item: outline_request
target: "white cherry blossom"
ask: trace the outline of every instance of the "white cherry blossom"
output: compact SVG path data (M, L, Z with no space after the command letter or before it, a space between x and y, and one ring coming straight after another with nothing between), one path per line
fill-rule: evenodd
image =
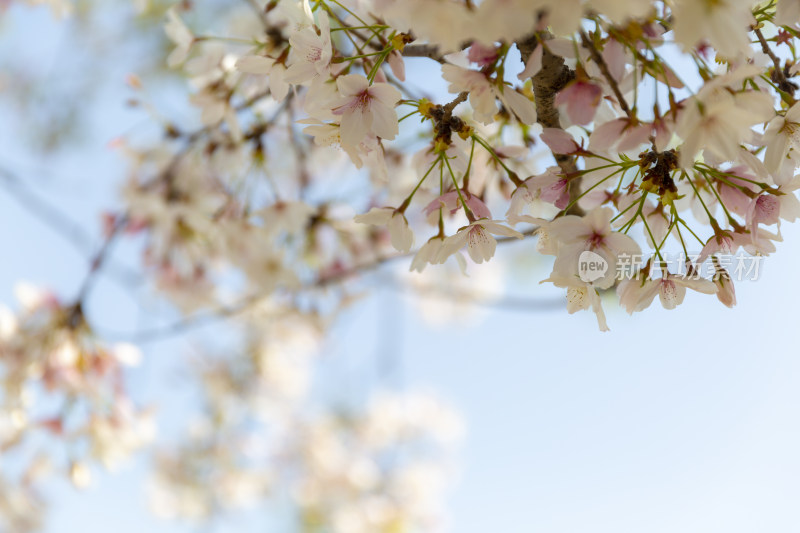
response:
M386 83L377 83L370 85L367 79L363 76L352 74L337 78L337 84L341 97L335 104L333 110L334 114L340 116L341 123L340 132L342 144L350 147L359 145L369 133L388 140L394 139L399 130L398 120L394 107L402 97L399 91Z

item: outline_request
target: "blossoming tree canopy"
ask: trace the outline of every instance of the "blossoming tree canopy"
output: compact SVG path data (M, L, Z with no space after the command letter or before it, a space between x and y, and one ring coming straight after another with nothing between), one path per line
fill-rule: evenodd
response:
M422 485L433 493L447 470L440 457L451 444L459 423L445 405L425 395L376 396L366 407L339 412L311 409L315 355L334 314L352 300L347 283L387 262L402 262L415 273L456 264L465 274L479 271L502 243L520 241L552 259L552 272L541 281L564 290L567 311L592 310L602 331L608 329L603 306L613 298L629 313L645 311L656 299L668 310L681 305L688 290L715 296L728 308L736 304L734 283L756 278L762 258L776 251L781 222L799 217L800 113L797 97L800 0L235 0L212 11L202 2L161 3L136 0L130 16L157 16L171 48L157 61L185 79L184 92L198 123L177 121L149 100L147 83L133 73L128 80L135 102L163 133L147 143L122 136L113 146L130 163L119 205L103 215L104 242L74 294L59 295L27 284L18 286L19 309L0 312L0 351L3 376L0 451L13 450L32 433L43 432L77 450L59 468L79 486L88 483L92 461L112 466L151 441L153 412L136 404L125 391L125 369L140 360L136 340L182 332L195 321L218 317L238 320L242 341L234 356L216 358L194 370L209 408L180 447L158 454L157 510L166 515L202 518L274 493L275 487L292 485L292 497L307 531L428 531L437 528L436 494L410 497ZM129 239L144 243L141 268L145 281L185 317L164 330L134 334L122 344L103 337L98 318L85 311L99 276L115 274L112 244ZM29 531L39 526L36 485L46 470L39 455L15 476L0 477L0 513L8 531ZM57 17L68 17L76 6L69 0L16 0L22 4L49 4ZM67 407L45 417L37 400L44 393ZM258 456L247 455L254 439L260 443ZM409 437L422 443L406 454Z
M236 96L250 109L275 108L274 120L296 108L315 147L338 146L357 168L367 167L372 186L369 209L354 221L386 230L392 247L402 254L414 253L412 271L455 259L466 269L466 255L477 264L493 258L498 239L538 236L539 252L556 256L553 272L547 281L567 290L567 310L593 309L601 329L607 329L599 294L616 286L621 305L631 312L646 309L657 293L668 310L682 302L686 288L717 296L725 305L734 305L733 278L742 279L755 269L744 267L745 252L753 264L772 251L781 234L766 228L797 217L795 126L795 43L798 2L704 1L567 1L407 1L378 0L353 2L271 2L259 13L266 32L227 49L194 34L172 9L167 30L176 46L169 63L176 67L193 54L185 69L195 75L198 63L215 70L213 81L201 79L194 96L207 122L235 143L248 142ZM407 80L405 59L419 56L438 63L453 100L433 101L417 94L413 71ZM582 253L590 251L604 264L605 276L591 280L582 273ZM296 219L295 232L309 233L302 217ZM404 173L416 174L417 182L399 184ZM382 247L380 233L367 233L374 246ZM419 136L412 150L402 134ZM302 206L308 218L320 206ZM281 186L271 191L277 207ZM338 264L359 265L357 256Z

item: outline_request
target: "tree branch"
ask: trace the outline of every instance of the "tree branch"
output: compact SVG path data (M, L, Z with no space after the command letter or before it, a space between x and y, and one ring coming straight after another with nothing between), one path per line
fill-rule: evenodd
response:
M137 332L115 332L99 328L94 328L104 337L116 340L133 342L139 344L166 339L193 329L240 315L259 302L273 294L275 291L261 291L242 297L239 301L213 310L198 312L168 325ZM315 280L299 288L296 292L302 292L325 288L375 270L388 263L414 255L417 252L411 252L381 256L369 262L356 265L325 275L321 275ZM536 309L536 305L530 301L517 298L500 298L501 303L488 304L510 308L525 309ZM499 237L496 243L501 244L520 241L515 237ZM483 295L473 295L477 303L486 302L490 297ZM526 236L533 236L538 228L536 227L522 233ZM543 303L542 308L550 307L553 303Z
M773 79L777 84L779 89L787 93L793 97L796 87L792 83L788 81L781 66L780 59L775 54L769 46L760 29L756 28L754 31L761 45L762 50L772 61L774 65L773 75Z
M619 106L630 119L634 118L627 103L622 94L617 82L612 75L605 60L597 49L592 39L588 36L584 30L580 30L580 34L582 39L583 47L589 51L591 57L598 66L601 72L612 89L618 101Z
M432 45L408 45L403 48L402 55L405 57L424 57L435 60L440 63L445 63L444 57L440 52L438 46Z
M89 254L94 250L93 239L89 233L76 223L67 215L45 201L27 187L23 185L17 176L7 169L0 167L0 185L23 207L82 252ZM135 288L144 282L142 275L134 269L117 262L113 261L108 264L110 277L127 288Z
M543 44L545 40L549 40L553 36L546 32L538 32L516 43L521 53L523 63L527 64L528 60L537 46L543 46L542 68L531 78L534 92L537 115L537 122L545 128L563 129L561 126L559 113L555 106L555 100L557 93L565 87L574 77L574 72L566 66L564 58L554 54ZM567 176L575 176L578 170L575 156L563 154L553 154L555 159L563 174ZM570 196L576 190L580 182L580 178L570 179ZM581 210L576 203L570 210L570 214L580 214Z

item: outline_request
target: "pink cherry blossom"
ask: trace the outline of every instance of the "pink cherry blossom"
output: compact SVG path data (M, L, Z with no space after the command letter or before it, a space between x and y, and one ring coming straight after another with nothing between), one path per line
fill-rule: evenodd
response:
M445 193L432 201L423 209L427 219L431 224L435 224L438 219L439 210L443 209L451 215L455 215L462 207L461 198L463 198L467 206L476 218L491 218L491 213L486 205L481 199L467 191L454 191L456 190Z
M595 128L590 137L589 149L593 151L606 152L613 150L624 152L638 148L643 144L647 142L653 128L652 124L642 123L625 118L620 118L605 123Z
M550 236L558 241L557 253L551 277L556 274L560 277L578 276L578 259L582 252L590 251L602 256L608 265L608 270L602 278L594 282L595 286L602 289L609 288L614 284L617 266L620 256L630 258L642 252L639 245L628 235L612 231L610 221L613 216L613 211L606 207L595 209L584 216L569 215L558 218L546 226Z
M579 147L575 141L571 134L559 128L544 128L540 137L545 144L556 154L570 154L577 151Z
M571 82L557 94L555 104L560 107L565 107L567 116L572 123L580 125L586 125L592 122L603 95L602 88L598 85L589 81L576 80Z
M367 135L372 134L387 140L394 139L399 130L398 120L394 107L402 97L401 93L390 85L383 83L376 83L370 86L366 77L354 74L337 77L337 86L341 96L333 109L333 113L341 117L340 131L342 145L356 146L364 140Z
M714 257L713 262L715 270L713 281L717 289L716 294L718 300L730 309L736 305L736 298L734 284L727 270L720 266L719 261Z
M390 207L379 208L373 207L368 213L356 216L354 220L359 223L382 226L386 226L389 232L392 245L395 249L403 253L407 253L411 250L414 240L414 235L404 214Z
M484 45L478 42L474 42L469 48L467 58L472 62L477 64L482 67L492 64L497 58L497 49L493 46Z
M676 275L663 269L661 278L651 279L640 273L636 277L622 281L617 289L621 304L629 314L643 310L649 306L657 295L663 307L669 310L674 309L684 301L687 288L705 294L715 294L718 288L713 282L696 276Z
M487 219L479 219L460 229L456 234L446 238L442 249L439 258L443 260L464 247L466 244L468 253L474 262L479 264L490 259L494 256L497 243L493 235L497 235L521 239L524 235L496 221Z
M285 76L286 81L293 84L304 83L318 79L324 79L329 75L332 56L332 48L329 19L325 12L321 11L319 15L319 25L320 33L318 34L313 26L307 26L294 33L290 38L293 51Z

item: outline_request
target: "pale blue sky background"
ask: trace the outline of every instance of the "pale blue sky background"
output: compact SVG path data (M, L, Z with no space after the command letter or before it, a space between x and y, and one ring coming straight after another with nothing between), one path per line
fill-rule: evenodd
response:
M800 532L800 368L797 303L800 292L800 229L784 224L785 243L764 264L761 280L737 284L738 307L730 311L712 298L690 294L681 309L669 312L656 306L633 318L607 304L610 333L598 333L593 314L484 310L482 320L439 328L422 322L413 297L387 288L351 310L333 333L333 342L352 368L367 368L391 349L399 365L390 382L435 389L462 412L468 429L462 453L460 481L451 492L452 531L459 533L676 533ZM0 127L0 165L15 171L29 186L94 233L99 209L114 204L116 185L125 173L124 162L106 147L109 140L141 122L141 114L122 108L123 78L137 58L127 55L102 66L107 88L83 107L92 119L80 147L55 157L38 158L22 148L18 129ZM141 458L114 477L95 471L96 483L82 494L62 482L49 492L53 507L46 532L177 532L199 530L148 516L142 489L147 467ZM12 303L11 285L18 279L47 283L66 296L76 289L87 267L82 255L0 190L0 302ZM191 395L181 390L182 377L176 372L190 345L181 340L147 345L145 365L133 372L131 386L136 398L155 400L161 405L166 434L182 423ZM61 30L43 10L14 10L0 22L0 69L9 59L38 61L59 46ZM130 298L111 283L99 284L89 311L111 329L130 330L147 323ZM270 530L267 509L217 523L214 532ZM509 290L545 299L556 293L536 284L542 273L536 270L529 284ZM67 83L84 73L66 71L53 78L55 83ZM134 260L129 251L123 250L122 260ZM3 117L11 111L0 102ZM530 240L514 246L533 246Z

